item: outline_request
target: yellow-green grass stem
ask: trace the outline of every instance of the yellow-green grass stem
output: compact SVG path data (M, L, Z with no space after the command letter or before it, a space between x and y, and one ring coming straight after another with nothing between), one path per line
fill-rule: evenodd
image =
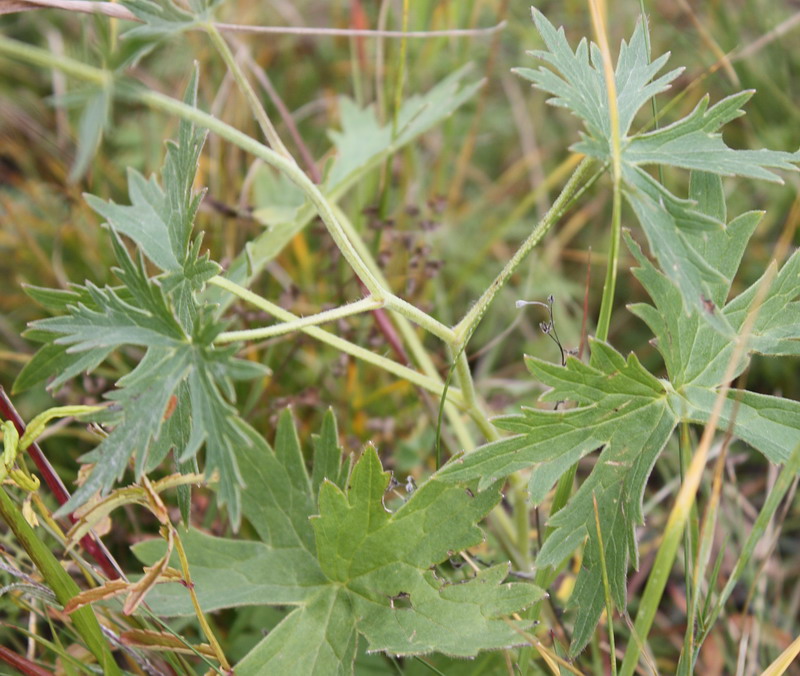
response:
M48 546L42 542L9 496L4 487L0 487L0 516L14 534L19 543L39 570L48 586L52 589L61 605L65 605L81 591L76 583L61 565ZM71 617L74 628L105 673L113 676L121 674L111 653L97 618L89 605L72 612Z

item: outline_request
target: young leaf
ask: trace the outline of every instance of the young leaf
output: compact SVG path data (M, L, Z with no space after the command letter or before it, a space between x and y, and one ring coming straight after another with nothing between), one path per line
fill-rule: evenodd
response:
M243 446L237 459L249 483L243 494L243 510L263 542L238 542L193 532L184 540L196 590L204 610L247 604L291 605L296 607L236 668L237 673L352 674L359 634L367 639L369 650L404 655L435 651L470 657L479 651L519 644L520 636L502 619L541 598L541 589L523 583L501 584L508 573L505 565L492 566L458 585L435 575L432 568L458 550L480 543L482 535L476 524L500 498L496 488L474 495L462 485L430 481L419 488L396 512L389 512L383 503L390 476L383 471L375 449L369 448L355 466L345 490L328 478L322 482L317 503L288 411L281 416L274 451L252 431L249 446ZM147 598L156 611L166 614L191 613L193 608L184 589L161 587ZM341 451L330 436L334 429L330 417L316 446L315 459L334 477L341 477ZM164 545L155 541L137 546L136 553L143 561L157 560Z

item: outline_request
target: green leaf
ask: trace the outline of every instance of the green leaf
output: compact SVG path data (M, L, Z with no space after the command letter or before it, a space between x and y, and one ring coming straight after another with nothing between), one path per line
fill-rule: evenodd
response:
M647 237L650 246L665 273L677 287L686 308L704 319L725 335L732 335L732 329L713 301L714 289L724 283L724 278L692 245L688 229L680 227L678 218L691 219L691 212L685 210L677 219L675 213L666 208L659 185L643 173L630 173L637 178L627 184L624 193Z
M720 309L719 292L726 280L724 257L714 254L705 233L722 224L725 217L720 187L711 178L701 179L699 175L740 176L781 182L772 169L797 170L800 154L766 150L735 150L726 145L719 132L722 126L743 114L741 107L752 95L752 91L739 92L710 107L708 97L704 97L690 114L670 125L652 132L629 135L631 124L638 110L658 93L663 92L681 71L675 70L656 78L669 55L663 55L651 63L647 49L646 25L639 21L629 44L623 42L615 72L621 143L621 164L624 193L647 236L650 248L664 272L678 288L686 311L696 314L724 335L733 336L733 328ZM531 53L546 64L537 70L517 69L518 73L552 96L550 103L567 108L584 121L586 133L572 149L611 164L611 129L607 90L599 48L583 40L573 53L562 28L558 30L535 8L532 17L548 49ZM694 203L679 199L644 172L643 166L668 165L700 172L690 188ZM705 199L706 190L717 200L714 206Z
M133 239L147 257L162 270L166 271L176 269L179 263L174 251L169 246L169 233L167 225L163 217L165 196L154 177L148 181L140 174L132 169L128 169L128 190L132 204L128 206L120 205L102 200L90 194L83 195L90 207L106 219L114 230Z
M761 179L782 183L780 177L768 169L797 170L794 164L800 161L800 153L765 150L735 150L726 145L718 131L724 124L744 114L740 107L755 93L752 89L728 97L709 108L709 96L704 97L689 115L664 128L634 137L628 144L623 153L625 162L633 166L655 165L667 165L727 176L738 176Z
M125 38L146 38L155 39L166 38L192 28L197 23L197 18L191 13L184 10L170 0L124 0L121 4L133 13L143 24L135 26L124 33Z
M599 142L607 141L611 135L611 126L602 61L598 48L592 43L590 47L584 38L573 53L562 28L556 29L537 8L532 8L533 20L549 51L534 51L528 53L549 64L562 75L544 67L538 69L518 68L514 72L535 83L537 87L554 96L548 102L555 106L567 108L583 120L592 139ZM669 54L663 55L650 64L647 46L647 34L644 22L639 20L629 44L623 40L615 73L618 102L620 135L624 137L628 133L636 112L654 96L666 90L684 69L675 69L654 79L667 61Z
M148 278L142 259L136 265L115 235L111 241L121 267L117 271L117 276L126 283L126 289L131 295L131 302L126 301L111 287L99 288L89 282L84 289L92 299L94 308L82 303L68 307L69 315L39 320L31 323L32 328L60 335L54 343L69 346L71 352L81 352L98 348L106 349L128 344L149 347L175 348L187 339L181 326L174 318L167 300L159 286Z
M593 501L597 499L611 591L616 605L624 607L626 600L625 582L629 561L638 561L634 527L643 522L641 507L643 491L652 467L679 420L663 383L647 372L632 354L627 360L605 343L593 341L590 365L569 357L565 368L531 358L525 359L532 374L551 389L542 399L546 401L576 400L578 408L567 410L525 409L522 415L499 418L495 424L517 435L484 446L449 463L436 475L442 480L471 480L479 477L481 488L519 469L532 466L531 493L541 495L563 473L589 451L603 448L594 469L565 507L548 522L554 529L537 557L537 566L557 566L587 539L583 566L569 604L579 610L571 651L576 654L588 642L605 606Z
M69 306L80 303L91 306L92 302L92 297L84 287L74 284L70 284L68 289L54 289L39 287L27 284L22 287L28 296L48 310L55 312L65 312Z
M238 460L248 483L242 495L242 511L255 528L262 542L239 542L193 532L184 540L196 590L203 610L247 604L297 606L236 668L237 673L352 674L359 634L367 638L368 650L403 655L437 651L460 656L473 656L479 651L520 644L520 636L502 619L541 599L542 591L526 583L502 584L508 572L506 564L493 566L457 583L434 573L434 567L453 553L482 542L483 536L476 524L500 500L497 488L474 495L462 485L428 480L395 512L388 511L383 500L390 481L373 447L368 448L355 466L345 489L321 476L327 474L342 480L341 452L335 440L335 423L328 413L315 448L315 461L324 468L309 476L289 412L282 413L273 450L252 430L248 433L250 444L239 448ZM176 584L155 589L147 600L161 614L191 614L192 608L188 593ZM154 541L136 546L136 555L147 563L163 553L163 543ZM314 492L315 481L321 484L318 502Z
M307 201L305 193L284 174L268 166L261 166L254 175L252 196L253 208L252 216L265 226L276 227L294 222L300 215L300 211Z
M441 480L478 481L481 489L522 468L533 467L529 488L534 501L540 503L554 482L572 465L593 449L602 449L594 469L572 498L547 524L554 530L538 554L536 566L557 566L585 541L583 566L568 604L578 609L571 652L576 653L590 640L605 604L594 509L597 500L611 593L618 608L626 605L625 582L629 560L637 561L635 526L642 522L642 494L653 465L679 421L707 425L735 348L735 340L722 335L696 314L686 314L680 290L645 257L627 232L624 236L640 267L633 270L656 305L637 304L630 309L647 322L656 336L656 345L665 360L670 381L656 380L632 355L626 360L605 343L593 342L589 365L570 357L565 368L528 358L529 370L550 389L541 401L575 401L579 407L568 410L525 409L522 415L499 418L496 425L515 434L450 461L436 476ZM721 308L721 314L734 331L741 334L748 311L760 294L762 301L748 346L733 372L733 377L744 371L754 350L776 355L797 354L800 338L797 297L800 293L800 253L796 252L779 272L769 270L769 285L759 294L760 281ZM774 463L786 462L800 432L800 402L743 391L730 391L716 425L751 445ZM724 303L745 245L761 215L753 211L734 219L723 229L695 230L699 250L705 250L718 278L713 290L715 302ZM704 181L712 195L697 206L724 218L724 204L713 186Z
M349 466L342 466L342 450L338 442L338 432L335 418L330 408L324 416L321 430L319 435L312 435L312 441L314 449L312 472L312 494L316 496L324 480L330 481L341 489L345 489L345 483L349 474Z
M695 315L688 315L682 311L682 300L678 291L647 259L626 232L628 246L639 264L634 273L654 301L654 306L642 303L630 307L631 311L645 321L656 336L656 346L664 359L671 382L678 389L687 384L712 388L721 385L729 362L735 352L735 343L713 330ZM734 379L748 366L752 352L773 356L800 356L800 255L796 251L779 272L772 266L761 278L722 308L721 314L736 333L740 333L756 298L760 302L757 314L748 337L748 348L743 352L732 373ZM715 300L724 302L746 243L761 217L760 212L749 212L734 219L723 232L709 237L705 243L711 263L719 265L725 281L714 292Z
M82 373L90 372L106 359L114 347L102 348L97 348L84 352L70 354L68 346L51 342L41 347L25 365L16 378L13 387L13 392L18 393L48 379L54 374L58 374L48 385L49 390L54 391L72 378ZM47 334L51 339L55 339L59 334ZM26 332L26 337L31 338Z
M106 492L122 475L131 456L137 458L137 476L142 474L147 458L147 451L151 443L158 435L169 400L187 374L189 365L185 354L175 350L153 348L149 350L136 369L118 381L119 389L108 395L112 400L123 402L124 419L94 450L80 457L81 462L96 464L86 480L56 514L61 515L69 514L88 500L97 492Z
M793 450L797 445L800 432L800 402L741 390L731 390L728 394L717 427L724 430L730 427L734 435L759 451L773 463L782 464L787 462ZM706 424L710 418L717 393L706 388L687 386L680 391L688 405L684 416L692 422Z
M97 492L106 493L122 475L132 458L137 478L160 463L172 448L181 466L194 462L201 447L205 446L205 472L209 476L218 471L220 504L227 504L235 527L240 519L239 490L244 481L236 461L236 447L248 443L247 427L232 404L235 400L234 381L262 377L270 371L263 366L235 358L236 346L217 348L212 343L225 325L214 319L213 310L197 298L206 281L220 269L201 252L201 235L191 240L193 221L203 193L194 194L192 188L205 135L184 120L179 127L177 143L169 144L162 174L163 186L154 178L147 180L135 172L129 173L130 206L122 206L87 196L88 203L108 219L113 249L120 267L114 270L123 285L119 287L73 286L67 291L28 289L29 294L49 308L66 314L33 322L27 336L45 343L18 380L17 387L28 386L55 374L51 387L57 387L73 376L96 368L114 349L135 345L147 350L136 368L117 382L118 389L107 396L115 404L101 415L112 428L108 437L82 460L96 464L90 476L59 513L69 513ZM187 88L185 102L196 105L198 75L195 70ZM120 238L123 233L140 248L135 262ZM150 279L144 259L145 255L165 273ZM173 397L181 401L166 424L163 417Z
M84 175L90 164L100 144L104 132L108 126L110 116L113 93L110 87L99 89L93 93L86 103L81 113L78 125L78 134L76 156L69 175L69 181L74 182Z
M462 80L471 67L467 65L453 72L422 96L412 96L405 99L398 114L397 133L393 135L393 125L389 122L382 124L372 106L361 109L352 100L340 96L339 105L342 130L328 132L337 152L335 162L327 173L325 181L325 193L336 195L353 184L355 180L367 170L376 166L389 154L395 152L448 117L482 86L482 81L462 87Z
M166 159L162 171L163 188L154 176L148 180L134 170L128 170L128 189L131 205L127 206L104 201L90 194L83 195L90 206L106 219L111 228L131 238L145 255L164 272L175 274L197 264L199 253L199 241L194 248L189 248L192 225L204 192L193 194L192 188L206 134L183 119L179 126L178 143L168 142ZM196 106L198 73L195 67L183 100L189 105ZM195 272L184 276L190 278L197 277Z

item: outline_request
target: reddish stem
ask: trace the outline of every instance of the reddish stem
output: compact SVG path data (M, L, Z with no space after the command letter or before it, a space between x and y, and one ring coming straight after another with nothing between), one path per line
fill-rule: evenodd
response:
M403 365L410 365L410 360L403 346L402 341L398 335L394 326L388 314L384 308L379 308L370 311L380 331L394 351ZM368 289L364 284L362 280L357 277L359 284L363 292L368 293Z
M52 672L42 668L35 663L3 646L0 646L0 660L6 663L26 676L51 676Z
M70 497L69 492L47 459L37 443L33 442L28 448L28 453L53 494L60 505L65 504ZM87 534L80 541L84 548L98 564L109 579L118 579L122 577L118 566L100 540L91 534ZM0 385L0 414L4 419L12 421L21 437L25 432L26 426L7 395L4 388ZM78 521L70 513L69 518L72 523Z

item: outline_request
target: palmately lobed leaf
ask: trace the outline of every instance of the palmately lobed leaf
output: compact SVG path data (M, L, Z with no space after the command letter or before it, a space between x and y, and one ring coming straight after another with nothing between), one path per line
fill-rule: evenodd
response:
M547 102L568 109L583 120L592 143L608 152L611 127L607 92L601 57L597 46L582 39L574 53L567 40L563 28L556 29L535 6L532 10L533 19L548 51L533 51L528 53L545 62L556 71L543 67L538 69L518 68L513 71L532 82L539 88L554 96ZM667 90L671 82L681 74L682 68L675 69L657 77L669 58L668 53L651 62L647 46L647 31L644 20L639 20L629 43L622 41L615 76L620 135L623 139L628 133L637 112L654 96Z
M480 487L520 469L533 467L529 486L533 499L540 501L555 481L583 456L595 450L602 450L592 473L568 503L547 524L554 529L537 557L537 566L557 566L585 541L584 562L569 604L578 609L578 619L570 652L579 652L589 640L605 605L593 502L597 499L610 584L615 603L622 607L626 603L625 582L629 563L638 561L634 527L643 521L641 506L644 487L658 455L667 442L680 418L672 408L667 387L643 368L633 354L626 359L604 342L592 341L589 365L571 357L564 368L533 358L526 359L530 372L551 389L542 399L552 401L573 400L581 405L567 410L524 409L522 415L499 418L495 424L517 435L486 445L447 464L437 475L442 480L468 481L480 477Z
M719 176L738 176L782 182L774 170L793 171L800 160L800 153L766 150L739 150L728 147L719 132L725 124L743 115L742 107L754 92L745 91L734 94L709 107L709 97L703 97L689 114L668 126L649 132L628 134L636 113L654 96L666 90L681 71L676 69L658 77L668 55L650 61L646 24L639 20L629 43L623 41L615 69L616 99L621 138L620 159L623 192L645 233L652 251L664 273L679 290L685 311L695 314L724 336L731 337L735 331L721 310L718 290L725 284L724 263L718 255L713 264L701 232L721 227L725 216L692 207L692 202L678 198L649 176L642 168L653 166L671 166ZM558 30L534 7L533 20L548 50L531 53L546 64L538 69L517 69L518 73L552 96L549 103L568 108L585 122L586 133L572 149L598 159L607 165L612 165L611 127L608 95L599 48L583 40L573 53L562 28ZM694 192L692 200L702 199L702 193Z
M388 511L384 502L389 480L373 447L368 447L344 484L341 448L335 440L335 422L329 413L315 447L314 462L328 478L308 473L289 412L281 414L273 451L255 431L249 430L249 444L238 449L237 459L248 483L242 494L243 512L258 532L261 542L238 542L193 532L184 540L196 591L205 611L245 604L294 605L283 621L236 666L236 673L352 674L359 636L366 637L368 650L403 655L437 652L470 657L481 651L516 645L525 640L503 619L541 599L543 591L528 583L506 583L508 564L495 565L461 581L450 581L434 568L456 552L482 542L483 535L477 524L499 500L498 488L475 494L462 485L428 480L395 512ZM192 605L186 590L176 584L155 589L147 600L156 611L167 614L191 614ZM163 555L164 543L153 541L136 546L136 554L147 563ZM519 630L525 623L511 622ZM314 486L320 484L318 501Z
M62 292L31 289L32 296L62 315L32 322L30 335L44 344L19 379L17 387L33 384L55 375L51 387L58 387L69 378L97 367L115 349L133 345L147 350L136 369L118 381L117 388L106 397L113 402L110 434L82 460L95 464L91 474L59 513L72 511L98 491L108 492L132 461L137 478L151 470L172 450L180 467L195 471L198 452L205 446L205 473L218 475L219 502L227 505L235 528L240 520L240 488L244 481L236 460L236 447L249 444L248 428L236 411L234 381L264 377L269 371L266 367L235 358L235 346L217 347L212 343L226 325L214 316L215 309L198 297L208 280L221 268L201 252L202 236L191 237L193 222L203 194L192 189L205 134L185 120L180 123L177 143L168 144L161 183L154 177L148 180L135 172L128 172L131 205L119 205L87 196L89 204L107 219L113 250L120 267L113 269L123 285L100 289L89 282ZM196 105L198 73L194 70L183 99L189 105ZM139 249L135 260L128 252L121 235L131 239ZM164 272L160 276L149 277L145 256Z

